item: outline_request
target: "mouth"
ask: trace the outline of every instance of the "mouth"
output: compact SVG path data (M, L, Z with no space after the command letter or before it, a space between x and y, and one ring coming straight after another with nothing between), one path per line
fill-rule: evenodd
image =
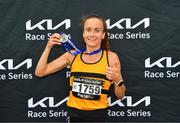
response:
M94 42L97 40L95 38L86 38L89 40L87 41Z

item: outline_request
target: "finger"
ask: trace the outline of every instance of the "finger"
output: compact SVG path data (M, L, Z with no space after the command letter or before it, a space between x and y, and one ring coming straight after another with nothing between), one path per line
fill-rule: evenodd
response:
M61 43L60 40L56 39L50 39L51 42L54 42Z
M111 77L112 75L112 71L111 70L107 70L106 68L105 73L108 77Z
M61 36L59 35L61 34L55 33L51 36L49 37L52 38L59 39L59 41Z
M53 44L61 45L61 42L59 40L55 39L50 39L50 43Z
M61 45L61 43L57 42L52 42L49 44L54 45Z
M114 72L118 72L118 67L116 66L117 67L113 66L115 67L107 67L106 71L107 70Z
M112 80L112 76L108 74L105 76L110 80Z
M61 42L52 42L52 44L62 45L61 44Z
M113 68L111 67L106 67L106 70L111 71L112 71Z
M108 74L112 74L112 71L110 70L106 70L105 73Z

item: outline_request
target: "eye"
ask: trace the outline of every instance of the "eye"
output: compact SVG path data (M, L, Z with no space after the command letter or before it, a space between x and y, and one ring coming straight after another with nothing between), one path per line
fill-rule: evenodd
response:
M96 33L100 32L100 29L96 29L95 32L98 32Z
M90 32L91 30L91 28L85 28L85 31Z
M100 28L95 28L95 32L97 33L102 32L104 31Z

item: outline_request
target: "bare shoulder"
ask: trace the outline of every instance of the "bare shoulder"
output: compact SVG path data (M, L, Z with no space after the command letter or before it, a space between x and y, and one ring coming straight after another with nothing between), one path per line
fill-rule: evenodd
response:
M69 61L70 65L71 64L75 57L75 56L68 52L65 53L67 53L67 57ZM70 50L70 52L75 52L75 50Z
M108 51L108 57L111 59L119 59L119 58L117 54L118 53L116 53L112 51Z
M60 55L59 59L61 62L64 61L67 63L65 64L71 64L75 56L68 52L65 52L61 57Z
M108 56L110 65L113 64L119 64L120 62L120 58L119 60L118 54L112 51L108 51Z

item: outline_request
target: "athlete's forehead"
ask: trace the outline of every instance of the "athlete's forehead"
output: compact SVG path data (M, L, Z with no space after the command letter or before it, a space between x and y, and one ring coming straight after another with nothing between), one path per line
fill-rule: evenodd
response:
M94 28L103 29L103 24L102 20L101 20L97 18L90 18L86 20L84 24L84 28Z

